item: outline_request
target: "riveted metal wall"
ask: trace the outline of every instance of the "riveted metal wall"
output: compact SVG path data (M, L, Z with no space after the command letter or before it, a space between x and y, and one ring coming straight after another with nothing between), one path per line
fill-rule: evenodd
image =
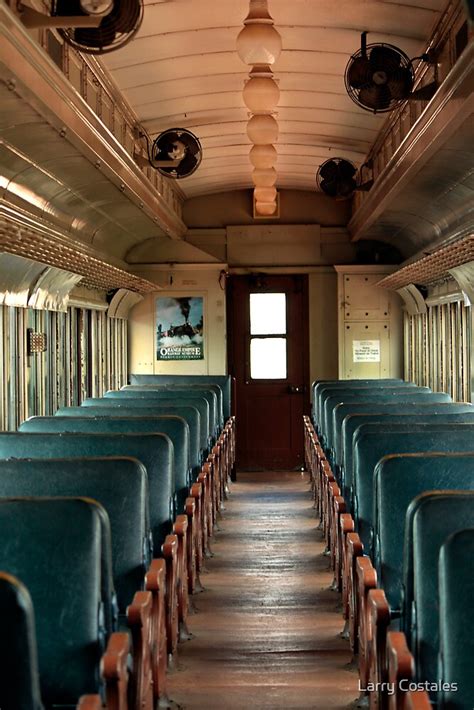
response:
M449 392L455 401L471 401L472 394L471 381L471 362L473 351L472 339L473 335L472 325L473 309L460 301L429 306L426 313L414 315L405 314L404 328L405 340L405 379L413 381L420 385L429 386L435 391Z
M127 382L127 320L109 318L105 312L73 307L64 312L28 309L2 305L0 309L0 425L2 430L15 430L22 421L32 415L52 415L59 407L79 404L85 397L102 395L109 388L119 388ZM42 352L28 353L28 330L46 335L46 349Z

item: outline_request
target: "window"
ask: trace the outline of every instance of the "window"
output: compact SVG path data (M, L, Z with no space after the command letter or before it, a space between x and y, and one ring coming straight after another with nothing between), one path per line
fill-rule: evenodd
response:
M251 293L250 298L250 376L252 380L263 379L287 379L287 338L286 293Z

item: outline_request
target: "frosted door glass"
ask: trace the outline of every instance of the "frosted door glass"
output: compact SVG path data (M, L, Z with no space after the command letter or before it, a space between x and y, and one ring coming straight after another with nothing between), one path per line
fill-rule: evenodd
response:
M254 293L250 295L250 335L286 334L286 293Z
M252 338L250 345L250 367L252 379L286 379L287 375L287 365L286 342L286 338Z

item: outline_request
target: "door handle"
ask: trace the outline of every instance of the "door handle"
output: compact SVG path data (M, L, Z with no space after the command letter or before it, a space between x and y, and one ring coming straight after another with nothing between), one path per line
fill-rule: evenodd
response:
M291 394L296 394L303 393L304 389L302 386L294 385L289 385L288 388L288 392Z

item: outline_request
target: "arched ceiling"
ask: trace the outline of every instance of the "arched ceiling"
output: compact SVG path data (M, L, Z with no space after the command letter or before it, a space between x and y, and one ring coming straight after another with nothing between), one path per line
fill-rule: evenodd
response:
M144 21L136 37L124 48L102 58L116 83L151 136L169 128L184 127L198 135L203 147L203 159L198 171L179 182L186 197L252 187L251 166L248 156L251 144L245 131L249 115L242 98L242 90L250 68L241 61L236 51L236 38L250 7L247 0L144 0ZM420 55L446 1L441 0L268 0L268 7L282 38L283 51L273 70L281 92L276 114L280 130L277 151L277 188L316 190L315 174L319 165L329 157L344 157L360 165L384 121L384 114L376 116L359 108L347 96L344 85L344 71L349 57L360 47L360 32L368 30L368 42L386 42L396 45L411 57Z

